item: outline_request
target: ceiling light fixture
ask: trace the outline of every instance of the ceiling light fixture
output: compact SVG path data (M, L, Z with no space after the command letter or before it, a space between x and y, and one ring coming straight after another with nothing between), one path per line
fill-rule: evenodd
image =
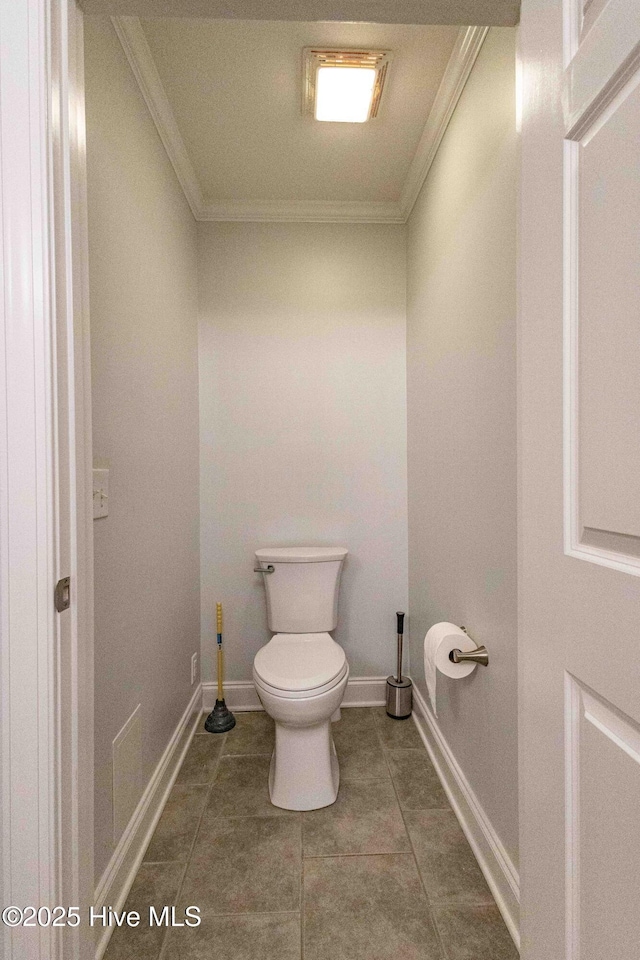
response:
M303 52L303 112L320 121L360 123L368 121L377 115L391 57L389 51L326 49L305 48Z

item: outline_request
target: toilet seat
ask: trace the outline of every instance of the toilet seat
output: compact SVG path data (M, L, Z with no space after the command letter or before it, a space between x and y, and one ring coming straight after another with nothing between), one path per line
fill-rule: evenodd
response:
M253 680L258 692L263 691L273 696L283 699L293 699L297 700L306 699L311 699L319 696L331 690L340 685L345 676L349 673L348 665L346 662L340 674L331 681L318 687L306 690L289 691L271 686L260 677L254 667L253 676Z
M298 698L316 696L340 682L348 668L344 651L327 632L314 634L276 634L256 655L254 661L254 679L277 696Z

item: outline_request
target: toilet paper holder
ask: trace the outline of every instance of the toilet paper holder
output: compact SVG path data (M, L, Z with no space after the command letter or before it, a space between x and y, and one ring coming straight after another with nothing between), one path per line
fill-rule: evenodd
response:
M487 667L489 663L489 655L486 646L480 645L474 650L468 652L464 652L457 648L453 649L449 654L449 658L452 662L457 663L471 662L480 664ZM465 633L468 633L465 627L461 626L461 630Z

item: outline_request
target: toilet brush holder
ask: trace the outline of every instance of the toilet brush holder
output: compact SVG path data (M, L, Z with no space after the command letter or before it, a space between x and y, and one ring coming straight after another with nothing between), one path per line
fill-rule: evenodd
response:
M394 719L405 719L411 716L412 710L412 681L408 678L402 676L403 633L405 612L397 612L397 670L396 675L387 678L386 689L386 711L388 716Z

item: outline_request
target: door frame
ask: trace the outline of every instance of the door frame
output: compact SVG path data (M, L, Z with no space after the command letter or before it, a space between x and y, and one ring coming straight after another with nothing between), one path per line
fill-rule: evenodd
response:
M93 956L93 933L85 918L93 893L93 587L91 487L91 415L84 129L82 16L72 0L0 0L0 269L3 285L0 385L0 558L2 790L3 905L79 907L83 916L79 927L4 928L3 958L86 959ZM65 576L71 577L70 607L62 613L54 608L54 585Z

